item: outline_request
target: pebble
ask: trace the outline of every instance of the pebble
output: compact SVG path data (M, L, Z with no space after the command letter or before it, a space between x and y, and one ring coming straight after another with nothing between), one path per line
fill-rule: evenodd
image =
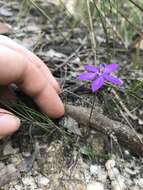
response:
M140 178L138 181L138 183L139 187L143 188L143 178Z
M15 185L15 190L21 190L22 188L22 186L20 185Z
M90 174L95 177L96 177L97 180L101 182L105 183L107 179L107 172L99 165L91 165L90 168Z
M112 190L125 190L126 188L124 181L124 179L120 177L117 178L117 179L111 182L112 188Z
M98 174L101 170L101 166L95 165L91 165L90 168L90 174L94 176L98 175Z
M13 148L10 142L8 142L4 147L3 154L4 156L9 155L13 155L17 153L18 151L18 149L14 148L16 149Z
M136 175L137 174L137 170L132 170L129 168L125 168L125 170L128 174L132 175Z
M38 176L37 181L38 188L39 187L41 188L48 185L49 183L49 179L47 177L43 176Z
M109 160L108 160L105 165L106 169L109 170L115 166L115 160L111 160L113 159Z
M109 178L111 181L112 190L125 190L126 188L126 186L124 182L125 181L123 177L121 176L119 171L115 166L115 160L108 160L105 165L106 168L108 173Z
M131 187L130 190L143 190L141 189L136 185L136 186Z
M93 182L87 185L87 190L104 190L104 185L102 183L98 182Z
M0 170L4 168L5 166L6 165L2 162L0 162Z
M118 177L119 176L120 176L119 170L116 168L110 168L112 169L108 170L108 175L111 181L112 180L116 180Z
M22 152L22 155L26 158L31 156L31 153L29 152Z
M27 187L28 186L31 190L35 188L36 186L35 182L33 177L29 176L27 177L22 178L22 181L25 187Z

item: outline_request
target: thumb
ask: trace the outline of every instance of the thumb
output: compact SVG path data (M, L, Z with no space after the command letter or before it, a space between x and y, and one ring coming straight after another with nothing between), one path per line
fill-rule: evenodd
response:
M0 139L14 132L19 128L20 124L20 119L15 116L10 112L9 112L6 110L0 108Z

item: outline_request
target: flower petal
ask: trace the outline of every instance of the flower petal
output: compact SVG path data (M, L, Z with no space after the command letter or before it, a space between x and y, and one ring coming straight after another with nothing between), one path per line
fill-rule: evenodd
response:
M116 71L118 68L118 64L108 64L110 65L106 65L104 69L104 73L108 73Z
M99 78L92 82L92 91L95 92L96 91L103 86L104 82L104 78L103 77L99 77Z
M92 65L84 65L85 70L96 73L99 71L99 68Z
M91 72L87 72L80 74L77 78L77 80L91 80L95 78L96 74Z
M122 80L114 76L108 75L104 75L104 79L115 85L120 85L124 82Z

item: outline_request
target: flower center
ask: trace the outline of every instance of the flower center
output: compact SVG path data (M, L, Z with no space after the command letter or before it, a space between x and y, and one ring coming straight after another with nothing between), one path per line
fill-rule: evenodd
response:
M99 70L98 75L101 76L104 72L105 68L104 64L102 64L99 68Z

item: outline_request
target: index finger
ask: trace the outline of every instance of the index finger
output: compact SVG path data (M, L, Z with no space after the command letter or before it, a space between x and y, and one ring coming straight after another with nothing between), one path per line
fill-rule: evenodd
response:
M1 35L0 36L0 44L5 46L9 48L18 52L24 56L26 56L29 61L37 66L45 76L46 77L48 82L52 84L51 85L55 88L57 92L60 92L60 88L57 82L53 76L51 72L48 67L44 64L42 60L33 53L22 46L18 44L9 38L5 36Z
M47 83L47 79L42 73L35 65L35 64L31 63L30 60L25 57L19 53L13 50L3 46L0 46L1 51L0 52L0 85L7 85L13 82L17 84L27 95L31 96L34 100L39 106L43 112L50 116L50 117L57 118L63 115L64 113L64 108L63 104L58 95L56 91L53 87L48 81Z

